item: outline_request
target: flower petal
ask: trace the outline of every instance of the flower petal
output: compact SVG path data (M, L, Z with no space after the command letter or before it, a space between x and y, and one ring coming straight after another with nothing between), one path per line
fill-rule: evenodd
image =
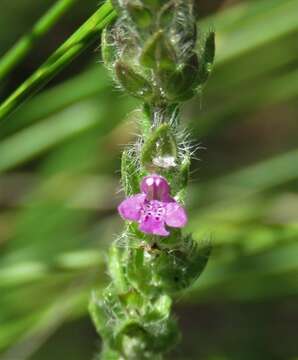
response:
M165 224L163 220L157 220L153 218L155 217L150 217L146 216L140 223L139 230L145 233L163 236L167 236L170 234L169 233L165 228Z
M118 211L122 218L127 220L138 221L140 218L140 211L145 200L146 196L145 194L140 194L133 196L129 197L123 201L122 201L118 207Z
M170 190L169 184L165 178L157 174L151 174L151 175L144 177L141 183L141 191L147 195L147 200L155 200L164 201L168 202L170 198L169 196Z
M175 227L179 228L185 226L187 222L187 216L184 208L181 206L176 202L171 202L166 205L166 209L165 220L166 224L171 227Z

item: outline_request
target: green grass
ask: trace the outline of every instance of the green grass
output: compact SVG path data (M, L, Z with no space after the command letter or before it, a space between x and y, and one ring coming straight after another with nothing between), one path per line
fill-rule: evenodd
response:
M0 120L5 118L32 95L43 87L66 66L72 61L85 49L99 38L100 30L112 20L115 16L115 15L109 1L101 7L63 44L59 47L39 69L34 73L12 94L0 105Z

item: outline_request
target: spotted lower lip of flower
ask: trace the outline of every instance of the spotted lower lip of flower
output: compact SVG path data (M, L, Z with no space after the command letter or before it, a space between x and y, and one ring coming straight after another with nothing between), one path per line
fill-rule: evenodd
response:
M142 180L141 187L142 192L133 196L129 197L120 203L118 207L118 211L122 218L126 220L138 222L139 224L139 228L142 232L162 236L167 236L170 234L165 226L180 228L185 226L187 222L187 216L184 208L175 201L170 195L170 188L166 179L159 175L154 174L146 177Z

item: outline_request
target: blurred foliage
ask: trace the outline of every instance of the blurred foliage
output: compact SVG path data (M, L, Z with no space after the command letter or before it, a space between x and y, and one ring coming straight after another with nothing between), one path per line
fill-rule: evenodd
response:
M214 251L210 264L198 283L177 302L177 314L184 330L182 346L170 358L218 360L296 359L298 355L296 336L298 288L298 186L297 109L298 87L298 41L297 0L218 1L217 10L200 20L204 29L215 28L217 35L217 54L215 70L202 96L189 103L185 111L185 119L192 139L202 147L196 151L193 166L192 184L189 195L190 222L188 228L198 238L212 238ZM0 123L0 348L2 359L61 359L66 357L76 360L91 358L97 346L92 326L86 315L88 295L95 283L105 285L104 251L123 225L114 210L122 195L118 193L119 163L122 145L131 141L136 132L137 102L122 95L113 86L101 64L96 44L85 48L84 52L48 84L42 81L43 90L22 105ZM100 15L96 0L83 5L78 0L44 33L10 73L0 79L0 96L3 102L62 44L94 13ZM24 36L55 1L3 0L1 16L0 53L2 58L20 36ZM198 1L198 9L208 10L203 1ZM93 41L100 38L97 30L92 36Z

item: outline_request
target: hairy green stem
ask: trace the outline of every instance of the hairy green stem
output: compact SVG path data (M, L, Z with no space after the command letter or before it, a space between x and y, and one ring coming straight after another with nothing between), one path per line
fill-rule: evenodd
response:
M78 0L59 0L47 11L45 15L40 18L30 31L20 38L20 39L0 60L0 80L2 80L19 64L34 47L37 43L55 24Z

